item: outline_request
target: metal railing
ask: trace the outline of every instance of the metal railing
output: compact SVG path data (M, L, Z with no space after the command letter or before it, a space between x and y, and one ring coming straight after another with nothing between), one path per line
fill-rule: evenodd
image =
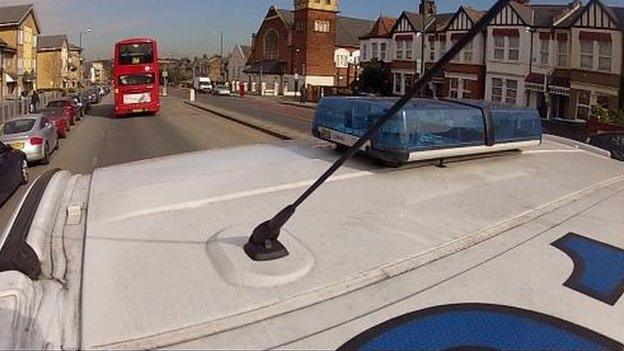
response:
M26 98L16 97L14 98L9 98L4 100L0 100L0 124L12 119L16 118L29 112L30 97ZM45 92L39 94L39 109L46 106L48 102L59 97L61 95L60 92Z

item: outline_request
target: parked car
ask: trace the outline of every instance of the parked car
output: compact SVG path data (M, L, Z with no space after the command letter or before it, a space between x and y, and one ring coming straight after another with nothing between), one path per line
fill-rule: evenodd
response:
M70 128L69 120L67 116L62 108L46 108L41 111L42 115L46 117L48 120L56 126L58 138L66 138Z
M606 133L602 133L589 136L589 144L608 151L610 152L612 158L620 161L624 161L624 132L610 132Z
M212 92L214 95L223 96L229 96L231 93L230 89L224 85L217 85L212 91Z
M0 204L4 203L19 186L28 182L28 165L25 154L21 151L13 148L1 142L0 143Z
M89 100L91 104L97 104L101 101L101 97L97 92L96 90L92 89L88 91Z
M47 106L49 108L62 108L67 116L71 125L75 125L76 120L79 119L78 113L78 108L73 102L72 98L64 98L62 99L54 100L49 102Z
M23 152L29 162L38 161L44 164L48 164L51 153L58 148L58 139L56 126L48 120L48 118L40 114L34 114L5 122L0 133L0 141L10 146Z

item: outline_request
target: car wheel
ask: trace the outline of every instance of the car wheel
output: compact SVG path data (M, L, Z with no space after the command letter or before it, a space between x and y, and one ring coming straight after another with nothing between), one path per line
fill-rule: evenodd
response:
M28 164L26 159L25 158L22 162L21 179L21 184L27 184L29 179L29 177Z
M44 156L42 160L41 159L41 164L47 165L48 163L49 165L49 157L50 151L49 144L50 143L46 142L44 148Z

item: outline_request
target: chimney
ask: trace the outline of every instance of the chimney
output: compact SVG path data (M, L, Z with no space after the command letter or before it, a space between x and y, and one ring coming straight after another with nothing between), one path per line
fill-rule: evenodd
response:
M422 15L435 15L437 12L436 3L435 5L435 0L421 0L421 2L419 6L419 13Z

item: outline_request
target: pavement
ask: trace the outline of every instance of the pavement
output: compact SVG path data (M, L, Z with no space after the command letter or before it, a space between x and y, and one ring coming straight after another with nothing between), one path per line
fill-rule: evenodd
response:
M80 174L90 174L97 168L145 159L200 150L228 147L253 143L272 142L280 139L266 133L243 126L218 116L187 105L178 99L170 97L161 98L161 112L155 116L141 116L118 119L114 118L112 96L108 95L100 105L94 105L90 113L72 129L67 139L62 139L59 150L53 154L49 165L32 165L30 169L31 181L47 170L56 167ZM0 208L0 230L3 230L15 208L29 187L22 185Z
M315 111L310 108L285 104L283 99L269 97L247 96L243 97L235 96L217 96L206 94L196 94L194 105L205 110L238 120L245 124L249 124L266 131L282 135L284 139L304 139L311 138L310 130ZM189 89L171 89L172 96L188 102L189 98Z

